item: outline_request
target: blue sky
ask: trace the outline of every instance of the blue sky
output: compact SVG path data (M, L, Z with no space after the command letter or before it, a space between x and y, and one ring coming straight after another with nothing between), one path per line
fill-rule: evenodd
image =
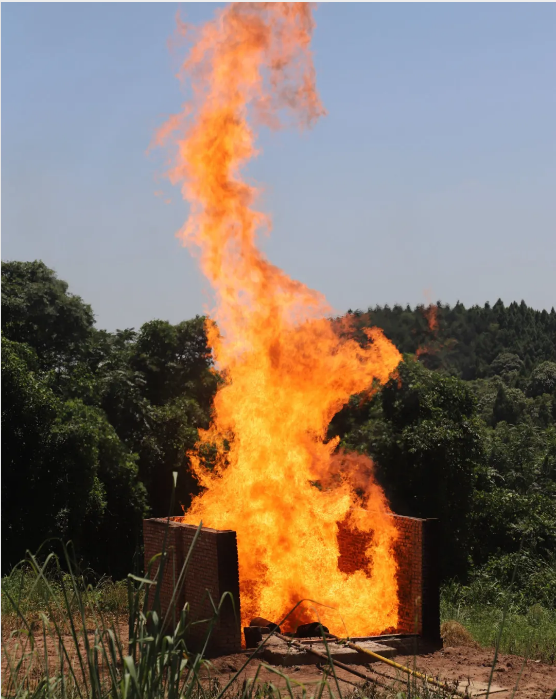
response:
M293 276L325 293L336 311L387 303L423 303L428 299L469 304L523 299L538 309L556 305L556 10L555 4L379 4L325 3L317 7L314 46L318 86L328 115L310 132L261 133L262 154L248 172L264 186L263 205L275 221L272 236L262 244L269 257ZM166 47L178 5L170 3L15 3L2 5L2 259L42 259L95 309L98 325L108 329L136 327L155 317L176 322L202 312L211 294L190 254L173 235L187 216L187 206L163 178L164 153L145 155L154 129L184 101L175 73L177 65ZM196 25L211 17L218 4L182 3L182 15ZM162 189L173 201L168 205L156 192Z

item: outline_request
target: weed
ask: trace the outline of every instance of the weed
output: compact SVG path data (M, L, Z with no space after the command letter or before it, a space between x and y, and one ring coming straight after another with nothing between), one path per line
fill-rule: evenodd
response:
M169 611L163 616L157 602L166 558L163 550L155 578L131 576L117 584L103 579L95 585L87 585L83 577L77 574L67 553L64 566L69 572L64 573L57 558L51 555L41 562L31 556L4 581L2 592L2 608L11 628L3 630L2 645L4 665L2 695L11 699L185 699L278 699L283 695L300 699L328 697L342 699L341 687L337 680L332 662L316 687L308 688L279 669L260 664L286 683L286 689L279 689L276 683L258 680L258 670L254 679L239 682L239 675L255 657L246 655L244 664L224 687L210 677L211 665L203 653L225 597L214 603L204 647L193 653L187 644L189 626L188 605L176 611L177 625L173 630L165 623L175 612ZM440 691L433 691L425 683L413 680L399 687L380 687L372 682L357 688L348 695L349 699L439 699L450 695ZM176 597L185 577L189 555L175 582Z
M492 647L496 645L497 637L500 633L499 652L529 657L550 664L556 664L556 610L547 608L537 603L525 610L508 600L502 631L500 631L504 615L503 597L500 598L500 604L490 604L483 601L477 596L478 601L472 602L465 591L460 595L455 594L453 585L443 591L441 599L441 618L444 623L451 621L457 622L469 632L474 640L484 647Z

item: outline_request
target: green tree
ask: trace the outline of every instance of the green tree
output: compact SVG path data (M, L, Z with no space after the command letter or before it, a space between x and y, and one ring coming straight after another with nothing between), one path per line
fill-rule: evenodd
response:
M83 302L81 298L68 292L68 285L41 261L25 262L2 262L2 328L5 336L15 341L27 344L35 349L39 359L44 366L55 367L71 362L82 355L93 330L94 318L91 307Z
M197 491L197 485L190 472L188 452L194 448L198 438L198 429L209 426L212 402L219 380L212 368L212 358L204 327L204 318L198 317L175 325L159 320L146 323L124 350L122 369L105 394L102 404L109 418L131 449L138 454L141 478L148 488L150 505L155 516L167 515L174 470L178 472L175 514L180 514L183 507L188 507L193 493Z
M342 445L365 452L375 459L377 477L383 486L394 512L409 516L440 519L442 524L442 577L446 579L458 575L465 575L468 569L469 528L477 472L483 458L483 427L476 413L476 402L471 390L463 381L430 371L411 358L399 366L398 376L388 382L366 409L352 407L352 418L343 416L342 428L348 430L343 433Z
M149 504L153 514L163 516L168 513L173 471L179 472L175 514L181 513L181 506L187 506L197 486L189 471L188 451L194 448L200 427L208 427L212 402L219 376L213 371L211 351L207 344L203 318L199 317L174 325L158 319L147 323L138 331L127 329L109 333L95 328L92 311L81 299L68 292L68 286L40 261L2 263L2 305L4 316L4 331L7 337L19 343L25 342L34 349L35 369L40 371L41 381L64 403L78 402L103 413L130 454L135 454L141 482L147 487ZM89 411L90 418L97 413Z
M135 369L141 371L146 380L145 393L152 405L160 405L184 395L194 398L207 413L210 409L218 381L218 377L212 369L212 354L207 342L204 317L196 316L196 318L173 325L166 321L156 320L144 324L138 334L131 363Z
M473 511L473 528L474 532L473 555L476 566L486 565L491 559L517 554L521 546L531 560L550 561L556 549L556 428L542 429L528 424L510 425L503 422L487 433L485 445L486 456L485 465L478 480Z
M524 414L526 407L526 399L524 394L518 389L507 388L502 383L498 389L492 412L492 423L495 424L502 421L508 422L510 424L517 424L521 419Z
M536 366L532 372L528 385L527 391L530 396L534 397L546 394L556 394L556 362L546 361Z
M522 371L524 365L518 355L508 352L501 352L492 362L490 366L490 372L494 375L499 375L504 376L513 373L518 373Z
M77 400L61 401L41 375L32 370L35 353L27 346L4 339L2 356L3 512L3 541L5 561L10 565L18 561L27 549L36 550L48 536L72 540L79 555L102 570L120 575L125 573L139 539L141 520L146 511L146 493L138 479L135 459L124 446L102 412ZM99 545L108 536L112 546Z

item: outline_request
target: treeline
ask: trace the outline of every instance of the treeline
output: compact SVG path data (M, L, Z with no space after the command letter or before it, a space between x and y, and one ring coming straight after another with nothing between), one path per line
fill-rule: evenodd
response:
M343 325L365 342L364 328L376 324L405 354L397 376L367 401L356 395L334 419L328 435L341 437L341 445L373 456L378 475L394 511L410 516L437 517L442 521L442 579L471 583L491 600L514 581L513 589L525 605L536 601L556 607L556 311L535 311L522 302L506 306L499 300L494 306L465 308L462 304L412 308L384 307L349 313L351 322Z
M190 473L187 453L197 440L197 430L209 425L212 402L220 378L214 370L201 316L175 325L155 319L136 330L127 329L109 333L95 328L93 311L41 262L2 263L2 308L3 562L7 568L50 536L72 540L83 562L100 572L119 577L130 571L141 542L141 521L145 515L164 516L168 511L173 471L179 472L176 513L188 505L198 486ZM514 586L525 603L556 603L556 313L529 309L523 302L505 307L500 300L492 307L387 307L349 314L351 322L340 324L365 343L364 327L378 324L405 354L397 375L370 398L356 395L331 423L329 436L340 436L342 447L370 454L395 512L442 519L442 578L479 583L485 590L508 586L515 570Z
M527 306L524 301L514 302L507 306L499 299L494 305L474 306L467 309L459 302L452 307L438 302L435 306L410 308L397 305L371 308L366 311L347 312L357 329L372 325L382 328L402 353L418 353L427 367L468 380L488 377L506 370L517 371L520 376L528 377L536 366L545 361L556 362L556 309L537 311ZM515 357L502 356L510 354Z
M196 484L189 475L187 452L195 446L198 427L208 428L212 401L217 384L201 316L175 325L159 320L144 324L138 332L128 328L111 333L95 328L92 308L67 290L67 285L40 261L2 263L2 511L3 563L7 568L21 559L27 548L34 552L49 536L73 541L76 555L95 570L121 578L132 569L134 555L141 545L141 526L144 515L167 516L174 470L178 472L176 513L181 513L180 502L187 506Z

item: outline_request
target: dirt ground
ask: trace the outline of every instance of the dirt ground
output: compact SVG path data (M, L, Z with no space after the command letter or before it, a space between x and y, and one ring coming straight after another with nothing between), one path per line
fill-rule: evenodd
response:
M461 690L471 681L479 692L488 682L494 654L493 649L477 649L470 647L449 647L434 653L416 656L415 661L416 668L430 676L453 682L458 681ZM500 654L494 674L491 694L495 698L510 699L519 678L515 699L550 699L556 687L556 667L529 660L525 665L522 657ZM312 695L312 687L322 680L322 672L317 665L305 665L288 667L262 668L260 660L253 660L236 680L240 685L245 678L253 678L259 669L258 682L271 682L281 689L286 689L286 675L294 686L299 688L294 694L301 694L300 685L305 685L308 694ZM213 659L209 668L202 673L218 679L222 688L247 661L247 654L237 654ZM373 670L380 672L379 681L391 686L395 679L407 676L380 662L367 667L360 665L350 666L373 676ZM342 695L350 694L355 685L362 685L364 681L340 668L336 671L341 683ZM2 678L4 686L8 676L5 650L14 650L14 639L9 640L3 632ZM401 664L413 667L414 657L399 655L392 659ZM48 653L56 656L56 644L47 638ZM37 638L37 648L39 659L44 653L42 639ZM122 626L121 637L127 636L126 631ZM505 691L492 691L502 687ZM482 694L475 692L475 697Z
M529 660L523 667L523 658L510 655L499 655L492 682L491 696L502 699L511 698L521 670L523 669L514 699L550 699L556 687L556 666L545 665L539 662ZM417 669L431 676L452 681L458 681L461 690L470 682L478 688L485 687L488 682L494 655L494 650L477 650L467 647L452 647L429 654L417 656L415 660ZM304 684L310 693L310 686L318 683L322 677L322 672L314 664L290 667L275 667L277 671L286 674L293 682ZM223 683L232 677L245 661L245 655L232 655L213 660L214 674ZM352 683L363 684L364 681L339 668L337 675L341 680L342 695L353 689ZM258 679L262 683L268 681L281 688L286 688L286 680L275 673L265 668L261 668ZM402 676L381 662L369 666L392 678ZM240 683L243 677L254 678L260 664L260 660L249 665L239 678ZM397 656L393 659L402 665L413 666L413 656ZM355 665L355 669L373 674L363 666ZM380 680L388 684L386 679L380 675ZM492 691L503 687L505 691Z

